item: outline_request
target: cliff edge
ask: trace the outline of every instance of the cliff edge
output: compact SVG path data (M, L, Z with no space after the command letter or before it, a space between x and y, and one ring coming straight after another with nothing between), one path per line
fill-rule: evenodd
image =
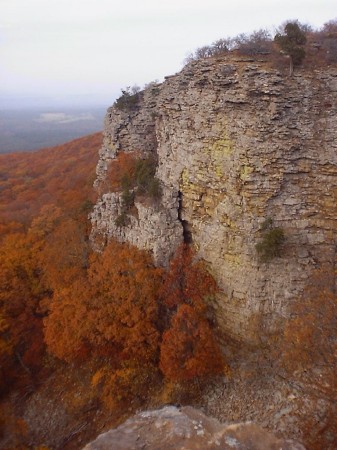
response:
M324 266L334 271L336 266L337 192L337 69L332 67L299 72L290 78L271 67L269 62L231 56L214 58L189 63L180 73L166 78L162 84L153 84L137 95L135 104L128 108L114 106L108 109L105 121L104 142L100 154L95 185L101 194L92 214L92 241L107 241L112 237L151 251L157 264L165 265L179 244L185 240L193 244L199 256L207 262L221 289L215 309L221 330L239 340L249 342L260 337L264 330L273 330L280 317L288 316L290 304L300 298L314 268ZM107 177L109 167L121 152L136 152L144 157L151 155L156 160L156 176L160 181L162 191L161 200L154 202L137 196L125 226L115 223L122 209L122 192L108 188ZM278 256L266 262L257 257L256 244L261 241L261 226L268 221L283 231L285 239Z

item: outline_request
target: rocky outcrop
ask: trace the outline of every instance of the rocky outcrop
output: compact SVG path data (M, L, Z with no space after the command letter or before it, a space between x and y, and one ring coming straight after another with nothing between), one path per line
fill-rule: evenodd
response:
M221 330L240 340L249 341L260 338L265 330L271 331L280 317L287 315L292 302L299 298L314 268L324 264L334 269L336 265L337 195L337 69L333 68L300 72L289 78L272 69L270 63L229 57L220 59L209 59L191 63L178 74L168 78L161 85L153 85L143 92L136 108L126 112L110 107L105 122L105 138L98 165L96 186L103 191L92 215L93 237L116 238L152 251L158 264L165 264L184 237L191 239L200 257L206 260L222 291L215 306ZM103 187L107 168L119 152L136 150L144 154L154 153L158 161L157 176L162 183L163 195L159 205L144 201L136 201L137 214L131 214L126 227L116 227L115 220L121 209L120 194ZM286 239L282 249L282 256L267 263L259 262L255 247L261 238L260 227L266 218L271 218L275 226L283 228Z
M139 413L117 428L101 435L94 441L87 445L83 450L144 450L177 450L190 449L215 450L219 449L226 450L238 449L243 450L306 450L302 445L291 440L280 439L251 423L224 425L214 419L205 416L202 412L191 407L184 407L180 409L172 406L168 406L156 411L147 411Z

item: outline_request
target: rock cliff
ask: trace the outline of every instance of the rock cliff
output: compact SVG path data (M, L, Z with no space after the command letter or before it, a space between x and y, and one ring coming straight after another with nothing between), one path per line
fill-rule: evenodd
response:
M92 238L115 238L151 250L157 263L165 265L177 246L184 240L192 241L200 257L206 260L222 291L215 306L221 330L238 339L246 341L259 337L263 329L271 330L280 316L287 315L291 303L299 298L314 268L322 264L336 268L337 195L337 69L330 67L309 72L299 72L290 78L273 69L268 62L231 56L220 59L209 59L190 63L178 74L167 78L162 84L151 85L139 94L138 104L128 111L113 107L108 110L105 122L105 138L98 165L96 187L102 192L92 214ZM127 226L117 227L115 221L121 210L121 192L111 192L104 182L109 165L119 152L132 151L155 155L158 164L156 174L161 183L163 193L159 205L137 198ZM281 255L266 263L257 258L256 245L261 239L261 224L268 218L272 218L274 226L283 228L285 239Z

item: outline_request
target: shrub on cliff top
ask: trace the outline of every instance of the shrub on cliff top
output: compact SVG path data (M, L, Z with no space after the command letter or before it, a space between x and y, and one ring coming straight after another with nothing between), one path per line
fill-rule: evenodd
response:
M137 86L129 87L129 85L126 89L122 89L122 95L115 101L114 106L118 109L122 111L126 111L126 112L134 110L137 106L141 97L140 94L140 88Z

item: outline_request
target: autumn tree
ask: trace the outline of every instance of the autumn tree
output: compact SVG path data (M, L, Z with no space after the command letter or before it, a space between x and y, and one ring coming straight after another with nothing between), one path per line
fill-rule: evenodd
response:
M154 267L148 254L129 245L111 242L102 254L92 255L86 277L75 281L70 287L56 292L50 307L50 314L45 320L45 339L49 350L59 358L67 360L76 359L78 350L85 346L89 346L93 355L105 348L109 349L112 357L127 359L131 358L143 361L154 361L157 357L159 338L159 334L156 327L157 315L157 291L159 287L162 272Z
M81 360L89 356L89 343L86 342L86 338L87 324L89 328L87 315L88 311L86 305L88 301L87 296L88 294L86 277L78 277L70 286L57 289L54 293L52 298L45 307L48 308L48 314L44 320L44 339L47 345L48 351L59 358L68 361Z
M169 269L165 276L164 281L159 294L162 303L166 305L171 311L175 312L180 304L187 304L192 306L203 315L207 309L207 299L212 299L217 291L217 286L215 280L207 270L203 262L195 260L195 255L192 248L188 245L184 244L178 248L174 257L170 263Z
M292 76L295 67L301 65L305 57L305 51L304 46L306 42L306 35L304 31L301 27L299 23L295 22L289 22L285 25L283 33L277 33L274 38L274 41L289 58L290 63L289 68L289 75Z
M18 365L27 372L33 367L37 367L41 363L40 359L43 351L42 321L38 303L45 293L44 288L40 281L40 276L34 255L34 244L26 234L20 233L7 235L0 248L0 314L6 327L3 331L3 338L11 344L13 358L11 362Z
M160 351L160 368L166 378L173 381L183 381L198 377L203 377L223 372L226 368L222 354L213 332L211 324L207 316L209 309L208 301L215 295L217 289L214 278L210 275L201 261L197 262L190 246L183 245L178 250L170 265L161 290L161 299L169 310L166 325L167 329L164 331Z
M87 256L87 249L83 242L85 235L81 230L81 223L66 217L60 208L53 205L45 205L41 210L40 215L34 219L27 233L11 233L4 237L0 249L0 314L2 321L1 340L6 351L2 352L2 368L13 372L17 375L22 372L29 374L36 372L42 367L42 357L44 352L43 329L42 319L45 315L54 290L60 290L79 278L85 267Z
M50 358L46 359L43 331L43 320L56 290L58 296L76 282L80 283L84 281L88 258L87 239L88 225L87 216L95 198L92 187L97 159L97 151L101 144L101 133L76 140L64 145L36 152L0 155L0 350L0 393L2 397L0 405L0 429L13 436L13 448L26 448L31 441L28 430L22 420L14 414L11 419L10 406L15 404L15 413L17 413L17 399L22 401L24 395L29 394L40 386L51 369L57 368L57 362ZM88 348L82 344L79 350L83 355L88 354ZM69 343L77 338L69 336ZM12 420L14 426L8 426Z
M36 256L41 270L41 277L48 289L53 291L69 285L82 275L80 274L87 268L89 255L89 248L88 237L86 234L86 226L82 222L69 217L64 217L55 226L51 233L44 237L42 248Z
M177 313L173 316L170 328L164 332L161 347L160 368L167 379L174 381L183 381L198 377L203 377L223 373L226 368L223 357L219 346L215 339L214 334L208 321L198 313L194 307L186 304L183 304L178 307Z
M121 363L117 368L115 364L105 364L98 369L92 378L92 386L97 392L105 407L109 409L114 409L117 407L129 406L131 401L140 404L145 401L150 397L152 389L156 388L160 382L161 378L156 366L145 361L127 360Z

